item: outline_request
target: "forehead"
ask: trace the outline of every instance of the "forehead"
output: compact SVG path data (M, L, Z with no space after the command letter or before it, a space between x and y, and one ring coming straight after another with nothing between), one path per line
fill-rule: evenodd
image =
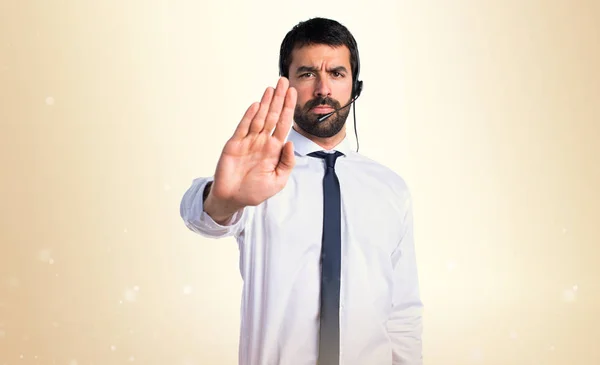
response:
M325 63L331 66L346 66L350 71L350 51L345 45L333 46L318 44L320 45L308 45L294 48L292 52L292 57L291 68L310 65L315 66L319 66Z

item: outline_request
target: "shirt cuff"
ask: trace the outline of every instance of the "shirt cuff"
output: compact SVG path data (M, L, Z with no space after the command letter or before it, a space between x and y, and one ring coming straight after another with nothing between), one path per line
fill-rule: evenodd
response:
M196 178L190 187L183 196L180 208L181 216L185 224L190 230L206 237L217 238L239 235L243 229L245 221L246 212L247 208L240 210L232 215L227 221L220 224L216 222L204 211L203 202L203 193L206 186L209 182L213 181L212 177Z

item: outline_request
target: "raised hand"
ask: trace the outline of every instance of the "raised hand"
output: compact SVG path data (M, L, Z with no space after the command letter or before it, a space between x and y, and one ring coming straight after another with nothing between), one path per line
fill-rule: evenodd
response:
M285 139L291 127L297 96L296 90L289 87L288 79L281 77L278 82L275 90L271 87L266 89L260 103L253 103L247 110L232 136L225 145L217 165L214 180L203 209L216 221L224 220L243 207L257 205L274 195L283 189L295 164L292 142L285 143Z

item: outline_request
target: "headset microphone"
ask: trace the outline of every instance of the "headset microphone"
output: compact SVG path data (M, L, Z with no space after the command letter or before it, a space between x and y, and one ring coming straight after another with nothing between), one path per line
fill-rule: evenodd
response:
M322 116L318 118L317 119L317 120L319 123L324 121L324 120L328 118L337 112L346 108L352 104L358 98L358 94L356 97L352 99L349 103L344 106Z

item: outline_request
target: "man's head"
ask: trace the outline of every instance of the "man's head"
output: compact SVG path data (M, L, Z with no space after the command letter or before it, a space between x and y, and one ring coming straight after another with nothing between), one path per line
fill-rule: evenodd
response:
M312 135L323 138L332 137L342 130L347 118L350 107L337 112L322 122L318 122L317 118L344 106L358 93L359 56L356 41L347 28L336 21L322 18L314 18L298 24L286 35L281 45L279 63L280 75L289 79L291 87L295 88L298 95L294 118L297 125L306 132Z

